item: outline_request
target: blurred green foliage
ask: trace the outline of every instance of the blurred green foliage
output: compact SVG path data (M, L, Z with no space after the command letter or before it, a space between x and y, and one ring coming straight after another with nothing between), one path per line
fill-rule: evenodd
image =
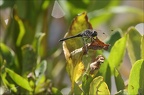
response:
M67 84L64 82L67 78L66 74L74 69L78 69L75 73L79 73L82 78L75 77L79 79L73 80L70 74L69 75L71 82L71 91L66 93L73 94L81 94L106 93L110 93L111 89L111 76L115 75L114 76L117 89L117 95L132 94L144 94L144 84L143 79L142 72L144 72L144 61L143 57L144 53L144 47L143 43L144 35L140 35L138 31L133 26L139 23L144 22L144 13L142 9L137 8L129 6L121 6L123 0L83 0L75 1L77 0L56 0L60 5L65 13L64 17L60 18L64 22L65 30L56 37L51 34L50 30L53 22L58 19L51 16L52 10L53 10L54 0L1 0L0 10L4 10L6 8L10 8L11 12L7 26L1 16L0 21L0 26L1 30L0 49L0 94L5 94L9 95L16 94L31 94L35 95L50 94L60 95L64 92L60 92L65 88L67 88ZM79 55L76 57L78 61L84 62L85 68L89 68L88 66L94 56L101 54L105 57L105 62L101 66L98 73L92 78L91 75L83 74L78 71L82 67L73 65L75 66L72 69L70 66L66 73L65 66L66 62L64 58L62 49L61 44L58 44L58 40L65 32L70 30L69 26L75 24L77 25L77 30L71 29L76 33L81 32L84 28L90 28L86 26L85 18L81 18L80 23L71 23L72 19L76 18L77 13L78 14L86 12L87 18L93 27L94 28L99 26L104 23L106 26L111 28L114 16L127 13L135 16L135 19L131 20L128 19L126 22L117 27L120 29L114 29L110 32L106 43L112 44L106 54L103 50L101 51L89 52L88 57ZM129 83L128 88L125 84L119 71L119 68L122 62L127 49L127 51L132 65L132 69L130 72ZM67 47L74 49L78 48L72 48L77 46L76 44L78 43L78 47L81 47L81 39L80 43L77 42ZM52 35L55 40L55 44L52 48L52 42L49 42ZM84 25L87 27L83 27L81 21L85 21ZM77 61L73 57L72 62ZM81 82L80 86L77 82L77 80ZM99 92L100 89L103 92Z

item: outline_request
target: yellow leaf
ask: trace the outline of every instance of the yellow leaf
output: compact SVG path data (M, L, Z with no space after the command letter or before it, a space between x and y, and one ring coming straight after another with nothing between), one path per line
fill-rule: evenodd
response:
M83 73L84 69L84 66L82 60L83 52L80 52L74 55L71 55L71 52L79 48L84 46L83 41L81 38L72 38L74 39L70 39L63 42L63 49L65 57L67 61L67 64L66 68L71 80L72 84L72 91L74 87L74 84L80 77ZM92 28L90 23L88 22L88 18L86 12L83 13L74 18L74 20L73 20L68 32L66 33L65 37L73 36L80 33L86 29L90 29Z

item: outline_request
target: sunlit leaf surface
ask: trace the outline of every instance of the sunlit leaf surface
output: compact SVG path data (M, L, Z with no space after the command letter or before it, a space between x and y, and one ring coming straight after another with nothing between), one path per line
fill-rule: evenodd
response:
M141 39L141 58L144 59L144 34Z
M131 70L129 79L128 90L128 94L131 95L131 94L136 95L143 95L144 93L144 73L143 75L144 71L144 59L143 59L136 61L133 66Z
M6 73L2 73L4 74L1 74L1 78L2 82L1 83L5 85L7 85L7 87L10 87L11 91L17 92L17 89L15 85L11 83L9 83L9 82L6 78Z
M111 46L109 48L110 51L116 41L121 38L121 34L122 30L121 29L117 29L113 31L113 32L110 36L107 42L108 44L109 42Z
M21 87L29 91L32 91L32 88L30 86L28 81L22 77L11 70L7 68L6 67L6 71L15 83L19 85Z
M14 52L8 47L4 44L2 43L0 43L0 56L4 59L5 59L8 64L11 64L14 59Z
M141 56L140 51L141 53L140 48L140 46L141 36L137 30L133 27L131 27L128 32L129 32L128 35L129 35L128 38L128 45L127 46L128 54L130 58L131 63L134 64L136 60L140 59L140 54Z
M114 71L114 76L116 85L117 91L123 90L125 87L124 82L120 74L116 68Z
M25 33L25 29L24 24L21 19L17 16L15 16L15 18L19 26L19 31L20 31L18 36L16 44L18 45L16 46L19 46L22 40Z
M109 56L108 59L109 64L112 72L113 72L115 68L119 67L122 62L123 57L125 53L126 43L127 39L127 35L125 35L125 36L118 40L116 42L112 48Z
M17 62L17 58L13 50L7 46L3 43L0 43L0 62L1 66L2 64L6 66L7 67L15 69L15 71L19 69L19 64ZM6 63L6 64L5 65L5 63Z
M53 87L52 88L52 95L62 95L62 94L57 88Z
M107 84L104 82L103 77L99 76L100 77L96 77L95 80L94 78L90 85L90 90L89 95L110 95L110 92L109 92Z
M105 61L101 66L99 70L98 75L103 76L103 77L109 88L110 91L111 87L111 72L110 67L106 58Z

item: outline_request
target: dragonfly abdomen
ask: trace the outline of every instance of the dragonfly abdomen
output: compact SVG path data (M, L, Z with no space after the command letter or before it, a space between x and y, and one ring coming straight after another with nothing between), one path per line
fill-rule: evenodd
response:
M73 38L77 37L81 37L83 35L79 34L78 35L72 36L65 38L58 40L60 41L58 42L63 41Z

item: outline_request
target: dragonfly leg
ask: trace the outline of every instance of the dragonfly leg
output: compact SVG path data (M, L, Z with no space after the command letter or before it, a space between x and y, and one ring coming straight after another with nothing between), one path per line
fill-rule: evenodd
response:
M88 37L85 41L87 42L88 38L89 39Z
M86 51L87 54L88 48L87 50L86 42L88 39L85 41L85 40L82 36L82 38Z
M95 40L92 36L91 38L91 42Z

